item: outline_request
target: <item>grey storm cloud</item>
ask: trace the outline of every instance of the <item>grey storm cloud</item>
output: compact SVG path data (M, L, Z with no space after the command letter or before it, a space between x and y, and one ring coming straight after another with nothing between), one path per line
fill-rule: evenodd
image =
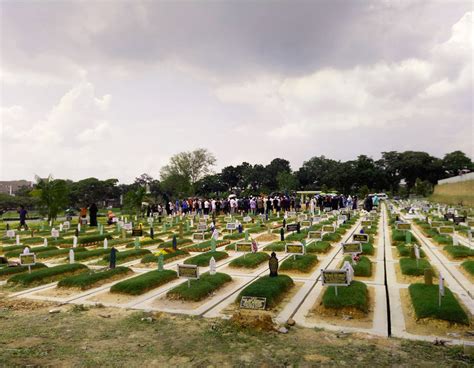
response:
M336 159L351 159L359 154L378 155L387 150L423 150L439 156L459 148L472 156L473 143L472 106L473 91L472 52L473 15L471 2L413 0L311 1L12 1L0 1L1 154L0 177L7 179L31 178L34 173L76 179L90 176L115 177L128 182L144 171L156 177L173 153L200 147L209 148L218 158L218 168L242 162L266 163L275 157L288 158L295 169L310 157L323 154ZM30 153L28 160L17 160L26 152Z

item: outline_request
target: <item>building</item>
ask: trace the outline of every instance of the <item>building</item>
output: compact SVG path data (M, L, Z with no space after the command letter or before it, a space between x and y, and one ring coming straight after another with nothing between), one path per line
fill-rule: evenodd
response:
M21 188L21 187L26 186L32 187L33 183L31 181L23 180L16 180L12 181L0 181L0 193L11 194L9 195L14 195L16 191Z

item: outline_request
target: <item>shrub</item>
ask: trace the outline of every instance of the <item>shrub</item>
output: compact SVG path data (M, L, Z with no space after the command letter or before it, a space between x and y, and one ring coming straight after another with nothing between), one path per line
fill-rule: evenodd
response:
M213 256L217 263L217 261L224 259L228 257L228 253L220 251L217 251L213 252L208 252L201 254L195 256L185 260L184 263L186 264L190 264L200 266L208 266L210 261Z
M139 295L144 293L150 290L158 287L168 282L177 278L177 273L172 270L167 270L159 271L151 271L140 275L120 282L116 284L111 287L110 292L115 293L127 294L132 295Z
M59 287L74 288L79 288L83 290L89 289L99 282L113 278L119 275L125 276L125 275L133 272L128 267L118 267L116 268L97 272L91 271L77 275L68 277L60 281L57 286Z
M325 308L331 308L339 309L344 308L355 308L365 313L368 312L369 299L367 286L363 283L358 281L353 281L348 287L341 286L336 289L338 293L336 297L334 286L329 286L324 293L322 302Z
M258 252L256 253L251 253L243 255L231 261L229 265L231 267L254 268L258 267L262 262L268 261L269 257L267 253L263 252Z
M438 295L439 289L438 285L429 285L418 283L409 285L409 292L411 299L417 318L433 318L469 325L469 318L461 306L448 287L445 286L445 295L442 299L441 303L441 307L439 307L438 300L439 296Z
M401 258L400 261L400 267L402 274L412 276L420 276L424 275L424 270L426 269L430 269L432 268L428 260L424 259L419 259L418 262L418 267L417 264L417 260L414 258Z
M369 255L374 255L375 251L375 249L372 243L362 243L362 254Z
M279 275L275 277L266 276L259 278L254 282L242 290L237 299L239 303L242 296L249 296L262 297L266 298L267 303L267 307L271 308L275 306L283 297L286 291L288 291L294 284L293 280L289 276L285 275Z
M42 268L38 270L33 271L30 273L24 273L15 275L8 279L8 283L14 283L26 285L34 284L39 283L47 283L55 281L69 275L79 272L83 271L88 270L87 266L78 263L62 265L46 268Z
M209 273L205 273L197 280L190 280L190 285L188 288L188 282L185 282L169 291L166 296L172 299L178 299L190 301L199 301L205 298L213 292L232 280L232 279L229 275L222 273L217 273L211 276Z
M303 272L310 272L313 268L318 262L318 259L316 255L307 254L303 255L299 255L291 256L282 262L280 266L281 271L289 270L293 270Z
M468 261L464 261L461 265L469 274L474 276L474 261L472 260L466 260Z

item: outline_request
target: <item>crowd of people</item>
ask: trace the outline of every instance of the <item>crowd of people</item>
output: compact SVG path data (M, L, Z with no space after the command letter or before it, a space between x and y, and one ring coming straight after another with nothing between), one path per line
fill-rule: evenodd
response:
M235 196L231 196L227 199L201 198L191 198L167 202L166 204L160 203L147 206L145 215L148 217L154 215L163 216L177 214L202 214L206 215L213 214L218 215L223 214L227 215L242 212L248 214L268 214L283 211L296 211L307 210L313 215L317 209L322 211L327 210L337 210L343 208L356 209L358 205L358 200L357 196L328 194L329 195L316 195L307 199L306 203L302 203L300 198L296 196L279 195L269 196L259 196L239 198Z

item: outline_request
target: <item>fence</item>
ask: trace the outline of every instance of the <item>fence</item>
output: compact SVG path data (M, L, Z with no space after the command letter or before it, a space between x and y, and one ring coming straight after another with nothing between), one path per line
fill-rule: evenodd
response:
M449 178L440 180L438 181L438 185L441 185L451 183L455 183L467 181L474 180L474 172L470 172L470 173L465 174Z

